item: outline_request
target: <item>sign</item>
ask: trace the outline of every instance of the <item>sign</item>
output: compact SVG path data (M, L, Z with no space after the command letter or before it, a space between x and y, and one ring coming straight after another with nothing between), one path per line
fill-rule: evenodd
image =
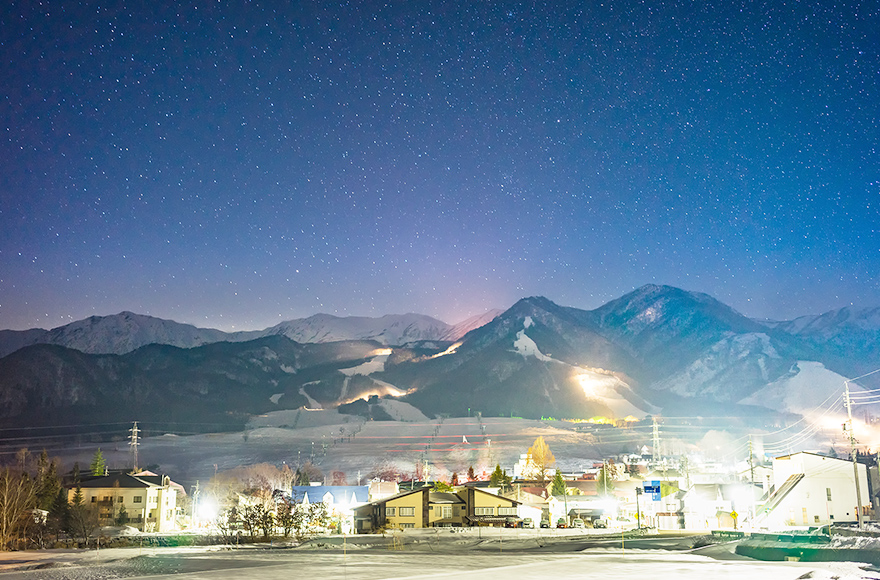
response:
M738 513L735 511L731 511L730 514L731 518L735 520L738 518Z
M646 495L650 495L653 501L661 501L661 487L659 481L652 481L650 482L645 482L643 488L644 486L644 492Z

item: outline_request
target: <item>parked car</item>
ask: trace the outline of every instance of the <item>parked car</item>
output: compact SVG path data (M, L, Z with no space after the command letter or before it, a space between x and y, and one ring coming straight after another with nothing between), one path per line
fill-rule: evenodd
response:
M592 524L593 528L598 528L596 529L603 528L601 529L607 528L607 522L606 520L601 518L596 518L598 519L593 520Z
M532 518L527 517L522 519L522 527L525 528L534 528L534 522Z
M579 518L575 518L572 522L572 527L575 528L586 528L586 526L584 520Z
M549 520L541 520L540 525L541 528L549 528L551 527L550 522Z
M556 525L557 528L567 528L569 527L564 518L559 518Z

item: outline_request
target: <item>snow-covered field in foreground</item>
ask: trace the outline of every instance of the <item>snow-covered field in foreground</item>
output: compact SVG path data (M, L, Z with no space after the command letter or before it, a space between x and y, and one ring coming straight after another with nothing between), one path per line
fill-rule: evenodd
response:
M308 550L245 550L226 551L210 549L149 550L125 549L62 554L39 559L44 564L58 561L59 567L3 574L3 579L26 578L34 580L104 578L173 578L178 580L216 578L235 580L288 580L292 578L343 578L355 580L426 578L459 578L477 573L484 578L518 578L541 579L579 578L677 580L682 578L771 580L880 578L880 574L861 569L859 564L838 562L820 563L717 560L694 554L651 551L607 551L557 554L492 551L445 551L441 553L376 550L372 551ZM5 558L25 558L35 553L7 553L0 556L0 571Z

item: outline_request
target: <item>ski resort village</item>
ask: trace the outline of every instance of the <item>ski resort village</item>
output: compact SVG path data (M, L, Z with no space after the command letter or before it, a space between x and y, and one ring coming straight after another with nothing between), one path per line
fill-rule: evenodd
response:
M285 323L263 332L231 335L128 313L86 320L42 334L5 331L0 337L0 396L3 401L0 543L5 550L63 553L187 546L347 550L503 550L504 555L600 548L694 550L722 559L879 562L880 477L878 473L880 374L860 359L842 355L857 346L869 360L878 343L875 311L848 311L786 323L752 321L708 296L660 286L647 286L593 311L562 307L540 297L452 326L416 314L356 320L324 316Z

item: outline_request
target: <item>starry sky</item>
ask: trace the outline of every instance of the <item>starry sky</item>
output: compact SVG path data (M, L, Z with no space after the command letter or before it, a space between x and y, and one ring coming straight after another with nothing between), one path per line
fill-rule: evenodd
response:
M748 316L782 319L847 306L880 306L880 43L878 2L758 1L397 2L317 1L78 2L6 1L0 9L0 328L51 328L77 319L127 310L225 330L259 328L320 312L351 316L419 312L451 322L537 294L569 307L593 308L648 282L710 293Z

